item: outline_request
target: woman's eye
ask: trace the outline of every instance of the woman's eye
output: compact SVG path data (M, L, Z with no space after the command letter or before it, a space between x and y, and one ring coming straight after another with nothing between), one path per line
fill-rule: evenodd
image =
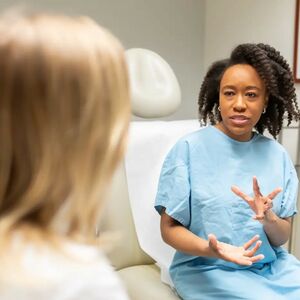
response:
M257 94L253 92L249 92L245 95L251 98L253 98L257 97Z
M226 91L225 90L224 95L229 97L234 95L234 92L232 91Z

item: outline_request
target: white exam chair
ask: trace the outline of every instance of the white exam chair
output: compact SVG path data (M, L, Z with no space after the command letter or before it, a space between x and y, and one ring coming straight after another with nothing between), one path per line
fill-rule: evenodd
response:
M162 241L159 230L159 216L153 208L157 183L160 170L164 157L170 148L179 137L190 131L196 130L199 126L197 120L191 121L148 121L132 122L130 127L128 147L125 159L114 176L108 201L103 214L102 222L99 227L100 234L105 231L118 233L120 238L108 254L110 260L127 288L130 298L134 300L153 300L157 299L170 300L180 299L169 285L172 285L167 272L174 250ZM178 107L181 101L181 95L178 82L171 68L160 56L148 50L140 49L131 49L126 52L131 85L132 110L135 115L144 118L157 118L172 114Z

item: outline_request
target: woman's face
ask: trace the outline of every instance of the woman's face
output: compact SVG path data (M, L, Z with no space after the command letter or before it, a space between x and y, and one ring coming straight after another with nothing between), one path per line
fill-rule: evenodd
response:
M225 71L220 83L219 104L222 121L215 126L232 138L239 141L247 141L251 139L253 128L259 120L263 110L267 103L266 98L266 90L264 82L262 81L257 72L252 66L245 64L238 64L230 67Z

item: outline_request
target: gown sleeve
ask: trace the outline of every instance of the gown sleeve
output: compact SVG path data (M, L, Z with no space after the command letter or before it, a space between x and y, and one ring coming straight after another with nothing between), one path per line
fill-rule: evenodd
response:
M190 221L190 191L189 168L189 159L188 142L181 140L170 151L164 161L160 175L155 203L155 208L160 214L163 208L165 208L165 212L170 216L188 228Z
M283 191L283 195L279 215L282 219L283 218L291 217L297 213L297 208L298 186L298 182L299 182L295 168L293 164L287 154L286 153L285 174L285 185Z

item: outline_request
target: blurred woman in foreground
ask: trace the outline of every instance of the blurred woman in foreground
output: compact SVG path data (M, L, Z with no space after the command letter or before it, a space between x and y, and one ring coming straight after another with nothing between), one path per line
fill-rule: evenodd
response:
M34 14L25 16L9 14L0 19L0 138L1 142L0 159L0 299L7 299L128 299L123 288L106 259L97 246L94 235L106 186L123 154L130 114L127 73L122 46L111 34L86 17L70 17L55 15Z

